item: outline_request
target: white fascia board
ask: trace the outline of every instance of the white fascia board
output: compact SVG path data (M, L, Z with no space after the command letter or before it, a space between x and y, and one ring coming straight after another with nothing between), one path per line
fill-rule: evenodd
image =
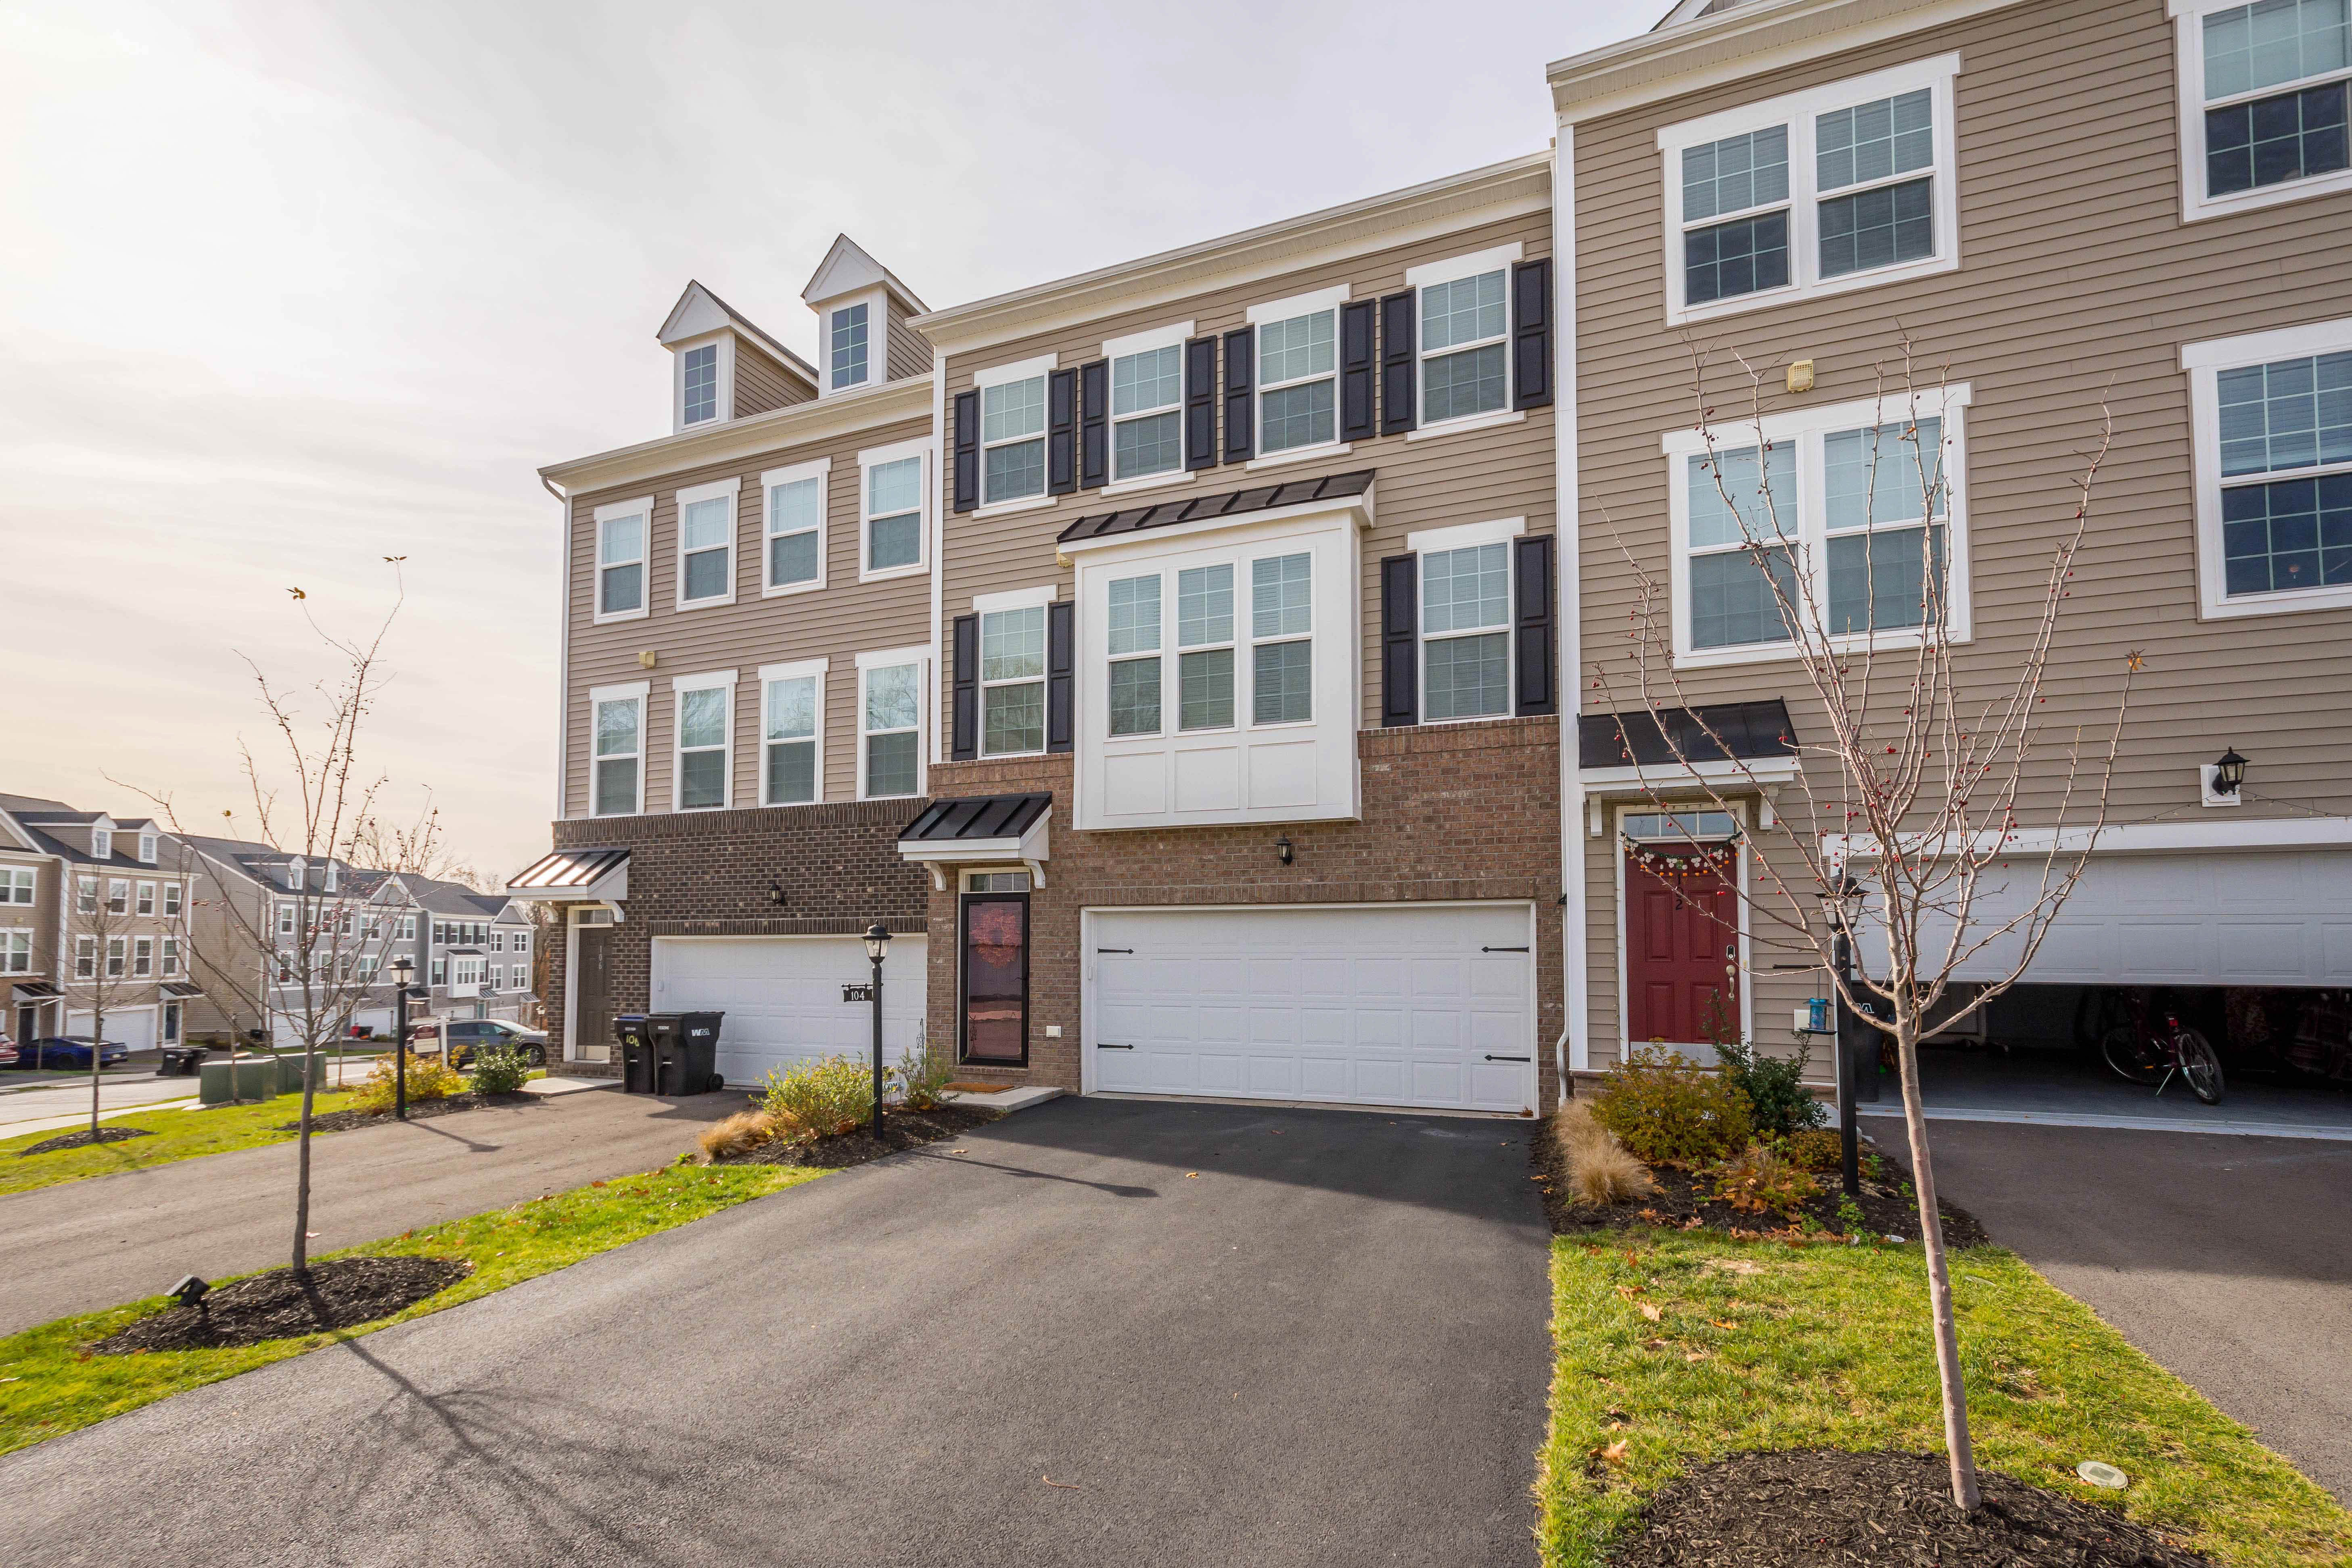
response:
M630 516L641 516L649 518L655 503L652 495L630 500L609 503L594 508L593 521L600 525L605 521Z
M1675 152L1769 126L1908 92L1955 78L1962 68L1959 52L1951 52L1747 104L1661 127L1655 132L1656 146L1663 152Z
M970 604L973 614L987 614L1047 605L1056 601L1057 585L1048 584L974 596Z
M2352 817L2312 817L2110 825L2094 831L2090 826L2017 829L2005 837L1996 832L1979 833L1968 839L1949 836L1907 843L1906 849L1930 858L1951 858L1966 842L1979 853L2005 852L2020 856L2055 853L2157 854L2206 850L2243 851L2352 848ZM1870 836L1824 835L1822 842L1826 854L1865 860L1883 858L1879 840Z
M2179 353L2183 370L2234 368L2281 359L2305 357L2352 349L2352 318L2323 321L2184 344Z
M1373 525L1372 490L1360 496L1308 502L1242 513L1232 517L1202 519L1184 523L1058 543L1057 550L1062 557L1123 548L1157 548L1165 542L1213 532L1242 530L1262 524L1289 522L1307 518L1350 516L1360 529L1369 531Z
M646 698L651 687L648 681L640 681L616 684L591 689L587 695L591 704L606 701Z
M1448 551L1507 541L1524 534L1526 527L1524 517L1513 517L1410 532L1405 544L1409 553L1420 553Z
M1027 359L993 365L976 371L973 377L973 386L982 389L1001 384L1028 380L1047 374L1058 366L1058 354L1050 353Z
M1270 321L1277 321L1332 310L1349 300L1349 286L1342 284L1322 289L1250 306L1245 312L1246 321L1253 326Z
M1754 785L1778 785L1794 782L1801 771L1798 758L1781 757L1706 761L1690 764L1663 763L1581 770L1580 776L1586 795L1615 796L1643 795L1655 792L1735 788Z
M1408 288L1418 289L1476 276L1499 269L1520 261L1525 254L1523 243L1514 242L1468 254L1418 265L1406 270L1405 280Z
M829 658L822 656L809 659L764 665L758 668L757 677L761 683L824 675L829 669Z
M1180 346L1195 333L1195 322L1188 320L1106 341L1101 344L1100 353L1103 359L1115 359L1169 347Z
M901 842L898 848L905 862L954 865L981 863L1045 862L1049 859L1049 814L1044 814L1019 837L1003 837L982 840L946 840Z

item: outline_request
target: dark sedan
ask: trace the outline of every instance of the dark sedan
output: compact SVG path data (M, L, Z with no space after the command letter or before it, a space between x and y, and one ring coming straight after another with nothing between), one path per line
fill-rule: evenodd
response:
M53 1037L31 1040L19 1047L14 1067L28 1069L88 1069L91 1064L92 1041L87 1037ZM123 1043L109 1041L98 1046L99 1065L102 1068L129 1061L131 1048Z

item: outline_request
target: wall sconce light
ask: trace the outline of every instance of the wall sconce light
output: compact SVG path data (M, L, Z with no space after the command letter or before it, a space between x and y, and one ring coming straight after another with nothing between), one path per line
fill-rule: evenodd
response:
M2200 766L2201 802L2207 806L2235 806L2242 803L2241 789L2248 759L2236 752L2232 747L2215 762Z
M637 657L641 668L651 669L656 667L657 659L656 652L652 650L641 650Z
M767 899L771 905L781 907L785 903L784 892L779 881L772 880L767 889Z
M1294 863L1294 847L1291 840L1286 835L1277 838L1274 847L1280 863L1286 867Z

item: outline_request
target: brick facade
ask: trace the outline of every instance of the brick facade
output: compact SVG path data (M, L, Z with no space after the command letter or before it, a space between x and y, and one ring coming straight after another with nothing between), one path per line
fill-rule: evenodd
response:
M1359 736L1362 821L1081 833L1071 828L1071 755L935 765L929 783L939 797L1044 791L1055 794L1045 887L1031 895L1029 1066L1019 1069L975 1066L958 1069L966 1079L1080 1088L1080 910L1086 907L1266 904L1339 904L1479 900L1531 900L1536 910L1538 1090L1548 1106L1557 1094L1553 1046L1564 1026L1560 881L1559 721L1549 717L1361 731ZM958 893L952 889L929 894L930 1037L956 1039ZM1280 865L1272 844L1284 835L1295 845L1293 865ZM1046 1026L1060 1026L1061 1037L1045 1037Z
M893 932L924 931L926 872L899 859L897 835L928 803L920 798L879 801L557 821L552 826L556 849L621 846L631 849L625 921L614 930L615 1011L643 1010L648 1005L650 939L666 935L802 935L861 933L877 917ZM561 926L554 931L548 1004L551 1058L566 1054L569 940ZM598 1063L573 1063L572 1069L595 1072ZM782 903L771 900L771 885L781 889Z

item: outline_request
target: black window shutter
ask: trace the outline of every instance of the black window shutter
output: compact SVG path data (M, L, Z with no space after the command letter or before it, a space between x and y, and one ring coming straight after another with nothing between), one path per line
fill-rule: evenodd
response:
M1555 535L1548 534L1517 539L1514 550L1517 607L1515 638L1517 693L1515 711L1521 715L1555 714L1559 710L1555 685L1554 573Z
M1080 454L1078 484L1088 489L1102 487L1108 479L1108 360L1100 360L1080 366Z
M977 756L979 639L979 618L975 614L955 617L952 626L952 680L950 751L952 761L971 760Z
M1185 372L1185 466L1188 470L1204 469L1217 465L1215 411L1217 396L1217 341L1214 335L1190 340L1186 345Z
M1255 349L1255 329L1245 327L1224 335L1224 429L1223 459L1226 463L1245 462L1255 454L1254 385Z
M1416 290L1410 289L1385 297L1380 301L1382 344L1381 398L1381 433L1393 434L1414 429L1416 394L1415 325Z
M1512 271L1512 324L1514 407L1522 409L1552 403L1551 265L1549 258L1514 264Z
M1047 606L1047 668L1046 749L1049 752L1067 752L1073 749L1075 668L1075 604L1058 601Z
M1048 379L1047 490L1052 495L1070 494L1076 489L1077 372L1072 368L1053 371Z
M1340 438L1344 441L1371 438L1375 432L1375 326L1376 306L1372 300L1344 303L1339 310L1340 354Z
M1406 554L1384 558L1381 563L1382 723L1384 727L1412 725L1418 722L1417 555Z
M978 462L980 425L979 395L976 390L958 394L954 399L953 420L953 510L960 512L975 510L979 503Z

